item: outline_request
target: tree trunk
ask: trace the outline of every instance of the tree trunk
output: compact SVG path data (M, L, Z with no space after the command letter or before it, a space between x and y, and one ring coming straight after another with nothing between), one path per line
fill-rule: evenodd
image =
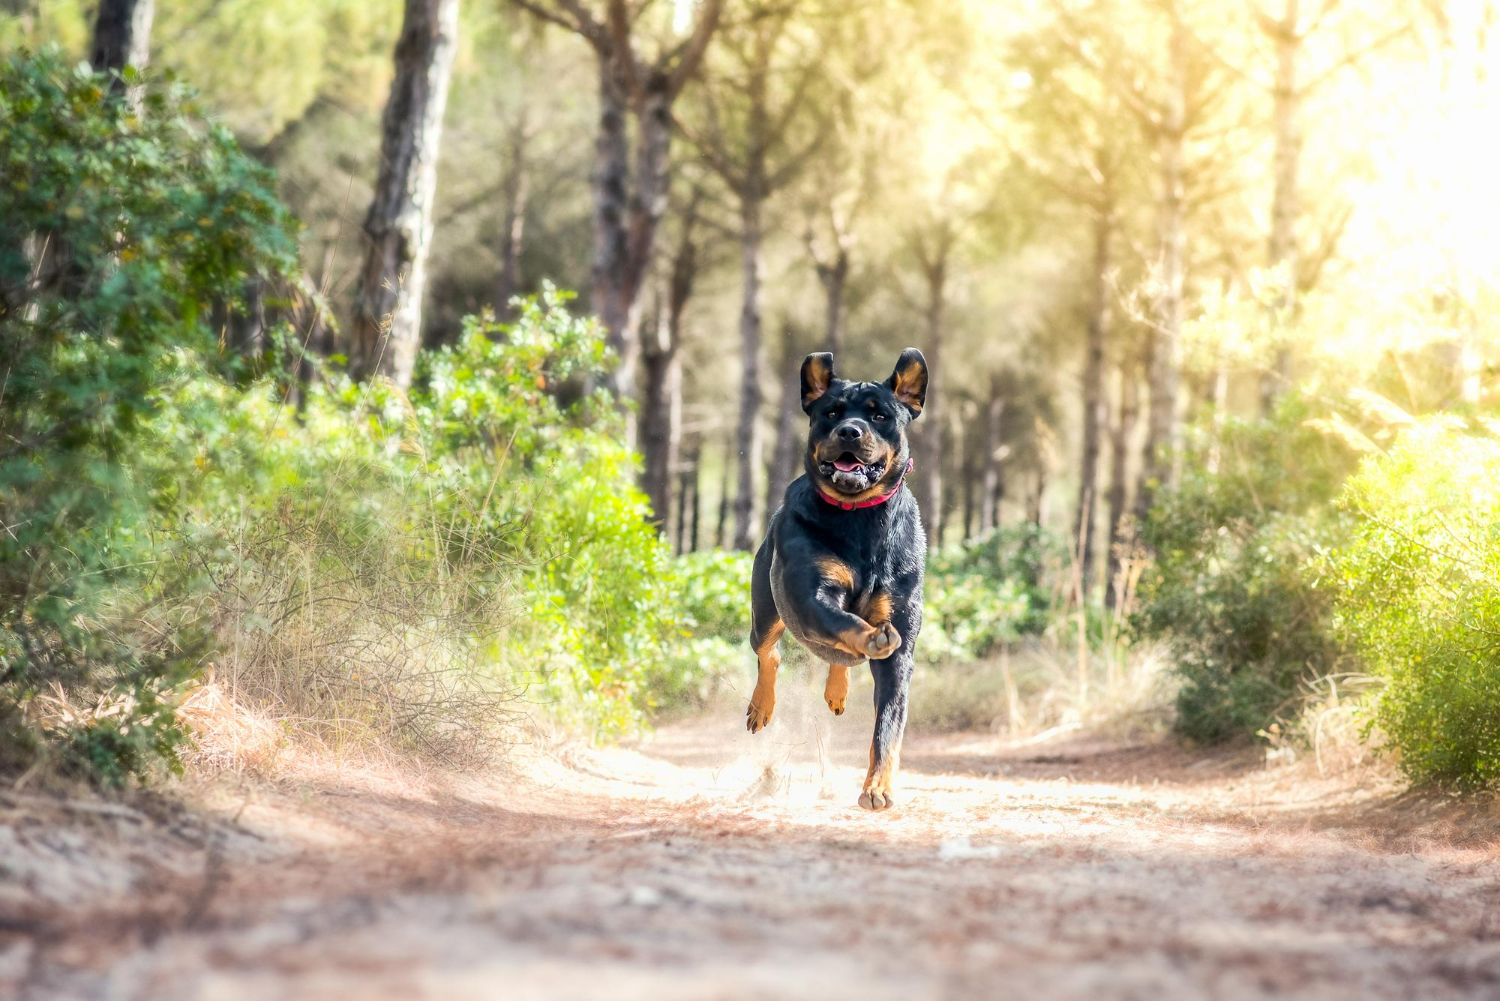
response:
M1119 380L1119 410L1111 430L1110 473L1110 487L1108 501L1108 522L1110 529L1110 544L1107 562L1106 603L1110 609L1117 608L1123 596L1119 593L1122 583L1120 577L1123 558L1133 544L1134 533L1128 509L1128 479L1129 439L1134 430L1139 410L1138 384L1132 367L1122 361Z
M1036 471L1034 489L1027 502L1027 519L1036 528L1042 528L1046 494L1049 483L1049 474L1045 461L1038 464Z
M702 507L701 498L701 465L702 445L700 440L694 446L690 469L685 472L691 477L691 501L689 509L689 524L686 537L686 551L695 552L700 549L700 520Z
M1000 391L999 379L991 379L990 398L986 406L983 454L981 460L983 468L981 497L979 515L981 536L998 527L1000 502L1003 492L1002 446L1003 418L1005 403Z
M633 395L636 304L625 287L625 220L628 211L629 165L627 84L613 54L605 49L599 56L599 102L593 168L591 175L593 248L591 263L591 308L604 328L609 345L621 359L610 384L620 400Z
M761 447L758 417L763 397L759 364L762 336L760 308L761 256L760 200L757 192L751 191L741 196L742 311L740 316L741 374L740 410L737 429L738 459L736 493L734 505L735 529L733 544L735 549L748 550L755 546L754 499L755 471L760 462Z
M529 116L523 108L513 126L510 138L510 162L503 186L505 209L501 232L501 266L497 284L494 306L498 317L510 316L510 300L519 293L522 283L520 260L524 243L524 231L529 194L530 180L526 154Z
M232 313L227 324L230 340L229 348L234 353L244 357L257 357L266 350L266 332L268 325L265 288L266 280L263 276L255 275L245 280L243 287L245 300L243 310Z
M641 410L640 446L644 456L643 485L664 530L669 512L672 476L678 470L681 433L682 385L680 350L683 340L683 317L697 277L697 247L693 239L695 205L688 208L681 240L658 300L658 320L654 334L643 345L644 374Z
M1092 283L1090 310L1087 326L1082 388L1082 441L1078 496L1075 508L1074 525L1080 535L1076 550L1079 561L1080 600L1089 593L1094 556L1094 514L1098 506L1097 472L1101 445L1101 431L1104 420L1104 356L1109 320L1109 299L1108 276L1112 230L1112 215L1107 209L1099 212L1095 220Z
M97 71L122 71L127 65L143 71L149 62L149 42L154 10L154 0L101 0L96 16L90 51L90 65ZM118 77L111 85L111 94L126 93L128 100L135 104L139 97L139 88L127 88Z
M801 359L797 350L797 337L794 328L788 326L785 331L784 360L781 379L782 397L773 446L773 455L768 477L765 510L767 517L779 507L790 484L798 475L798 460L803 440L798 434L798 417L802 414L800 400L800 375Z
M420 337L422 304L426 277L426 260L433 233L433 208L442 125L456 42L459 0L406 0L402 32L395 51L395 75L383 117L380 165L373 199L364 224L367 245L356 301L350 366L357 378L385 375L402 388L409 386Z
M1149 363L1150 398L1144 456L1136 499L1137 519L1143 522L1152 505L1158 488L1169 481L1178 441L1177 401L1180 372L1181 333L1185 276L1185 140L1189 44L1187 29L1179 11L1174 10L1170 47L1172 86L1166 100L1157 139L1161 191L1158 212L1158 293L1152 309L1153 325Z
M733 433L726 435L720 486L719 504L715 538L717 546L722 549L729 547L730 540L728 534L731 503L731 470L735 453Z
M677 508L675 530L675 552L680 555L686 552L694 552L697 548L697 530L699 503L698 486L701 443L695 440L691 447L685 448L678 474L677 496L676 501Z
M654 254L656 234L668 203L672 95L665 72L650 71L638 107L633 186L627 117L629 85L612 49L605 48L600 55L600 106L592 180L594 244L591 275L593 309L605 328L609 345L621 359L610 380L618 400L633 398L638 355L642 288Z
M1283 17L1271 27L1277 53L1277 70L1273 94L1273 193L1269 247L1269 265L1281 273L1284 282L1276 305L1283 321L1287 319L1296 302L1299 264L1296 224L1299 211L1298 181L1302 141L1300 120L1302 100L1298 78L1298 66L1302 43L1298 0L1285 0ZM1276 350L1271 370L1263 377L1261 385L1261 409L1264 416L1269 414L1277 396L1289 381L1290 353L1287 346L1281 344Z
M968 418L969 405L965 404L960 410L959 419L954 425L954 434L958 438L953 444L954 472L959 480L959 497L954 505L959 515L959 541L966 542L974 536L974 490L975 486L974 461L974 422Z
M643 456L642 487L648 498L660 532L665 534L671 507L672 477L678 466L681 429L682 376L677 321L669 307L659 309L659 316L654 334L645 341L643 353L643 391L641 404L640 433Z
M926 399L921 418L922 426L918 441L920 452L915 471L920 490L919 499L929 550L936 551L940 548L943 525L943 495L942 470L944 419L941 395L937 384L942 378L942 357L947 267L947 248L945 243L927 269L928 292L925 357L929 371Z
M835 355L836 360L842 349L844 328L844 297L850 265L849 251L841 246L832 262L826 263L820 262L816 264L818 277L825 294L825 350Z
M973 538L977 511L976 497L980 479L978 469L982 458L976 445L983 440L983 436L974 434L975 422L970 419L970 414L966 413L960 427L971 429L968 433L963 433L964 447L961 453L962 457L961 475L962 537L965 542ZM965 409L971 411L971 406Z

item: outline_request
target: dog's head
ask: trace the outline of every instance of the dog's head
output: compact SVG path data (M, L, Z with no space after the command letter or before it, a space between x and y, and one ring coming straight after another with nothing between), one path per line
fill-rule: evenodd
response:
M881 383L847 381L834 376L832 354L818 353L807 356L801 368L802 407L811 419L805 467L814 484L828 495L856 503L890 491L902 479L909 459L908 425L920 415L925 401L929 373L921 351L910 347L901 354L890 377Z

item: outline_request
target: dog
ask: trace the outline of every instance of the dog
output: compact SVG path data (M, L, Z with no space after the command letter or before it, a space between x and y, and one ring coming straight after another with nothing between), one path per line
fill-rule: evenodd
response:
M894 785L906 721L915 645L922 623L922 591L926 543L916 500L903 485L912 465L907 431L925 405L929 373L922 352L910 347L901 354L890 377L882 383L848 381L835 377L831 353L808 354L801 367L801 403L810 420L803 474L788 487L782 504L772 517L753 566L751 646L758 659L757 681L747 710L747 727L753 734L767 727L774 713L780 639L787 630L812 653L829 664L824 698L832 713L842 716L849 691L849 668L869 659L873 678L876 717L867 776L858 802L870 811L894 806Z

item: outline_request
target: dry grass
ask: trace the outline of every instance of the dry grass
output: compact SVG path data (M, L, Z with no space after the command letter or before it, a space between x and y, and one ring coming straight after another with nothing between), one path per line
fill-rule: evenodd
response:
M279 524L237 540L215 593L213 615L219 651L211 682L192 694L183 707L195 728L212 734L205 740L200 732L200 754L215 767L259 768L270 751L270 732L311 742L336 755L357 754L376 746L453 766L479 766L505 743L504 726L517 718L518 690L507 679L502 660L509 614L504 583L514 579L514 569L447 559L442 537L414 538L383 526L283 520Z
M1394 751L1387 748L1382 734L1370 727L1368 702L1381 684L1377 678L1361 674L1325 675L1306 683L1299 716L1287 725L1273 724L1262 734L1268 744L1267 759L1271 762L1310 761L1320 777L1329 777L1364 768L1379 760L1389 763L1394 760Z
M194 736L189 747L182 757L190 767L209 773L234 773L265 777L274 775L288 748L289 731L285 720L278 721L263 711L259 711L233 699L223 686L210 676L206 683L194 688L179 705L177 715Z
M1118 643L1080 652L1070 642L1047 636L1002 648L998 654L981 660L919 666L922 698L913 703L913 723L934 730L985 730L1018 738L1049 732L1087 728L1119 736L1142 736L1162 731L1170 721L1171 688L1165 651L1155 646L1133 647Z

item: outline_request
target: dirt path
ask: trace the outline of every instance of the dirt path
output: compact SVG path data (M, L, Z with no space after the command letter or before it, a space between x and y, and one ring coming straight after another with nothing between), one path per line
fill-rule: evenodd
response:
M835 998L1500 997L1500 872L1495 825L1482 805L1463 808L1398 797L1377 773L1318 782L1308 767L1270 772L1246 755L1198 759L1168 744L1135 745L1073 736L1018 747L978 736L909 739L899 808L877 816L856 808L868 720L815 716L811 691L769 731L751 739L732 714L669 728L644 749L518 754L518 774L477 780L403 778L373 771L311 772L274 784L215 792L211 807L230 821L199 823L145 806L62 821L39 802L1 796L0 996L45 998Z

